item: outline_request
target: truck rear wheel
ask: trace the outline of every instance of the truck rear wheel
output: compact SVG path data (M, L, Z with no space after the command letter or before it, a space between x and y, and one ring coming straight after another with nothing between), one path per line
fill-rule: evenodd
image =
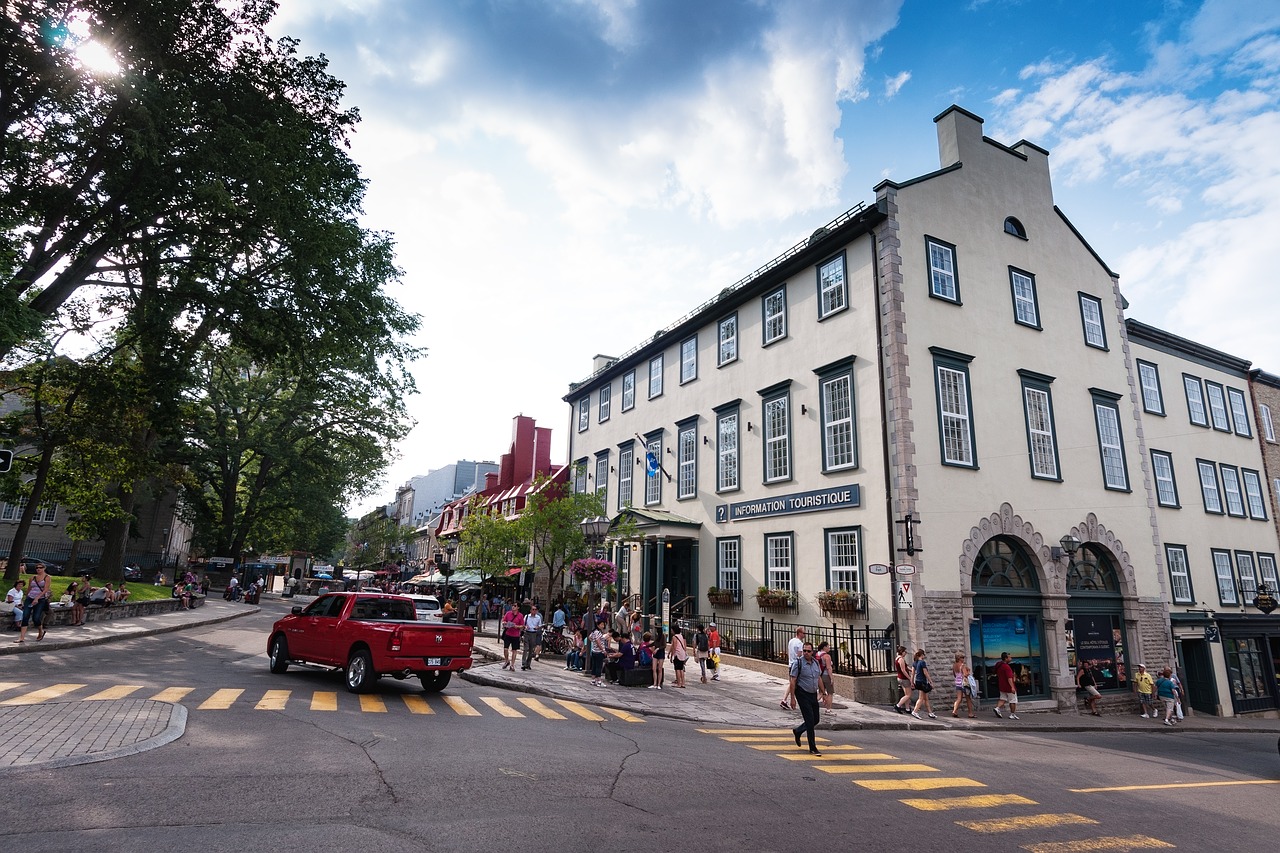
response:
M419 678L425 692L440 692L446 687L450 680L452 672L446 671L420 673Z
M285 673L289 665L289 658L288 654L287 643L283 636L277 635L271 641L269 650L270 672L277 674Z
M346 666L345 679L348 691L352 693L363 693L369 691L377 678L373 670L371 655L367 650L361 649L352 653Z

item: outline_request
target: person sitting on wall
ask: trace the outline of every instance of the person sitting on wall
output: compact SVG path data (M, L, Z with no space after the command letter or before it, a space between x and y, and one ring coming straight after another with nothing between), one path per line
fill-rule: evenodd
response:
M114 603L115 597L110 581L102 587L93 590L90 595L89 606L109 606Z
M114 594L114 603L119 603L123 604L127 601L131 594L122 581Z

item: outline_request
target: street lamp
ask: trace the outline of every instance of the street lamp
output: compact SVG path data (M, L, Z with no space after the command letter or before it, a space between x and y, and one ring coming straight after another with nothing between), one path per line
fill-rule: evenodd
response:
M1055 560L1059 560L1065 555L1069 558L1073 558L1075 553L1078 551L1081 545L1081 540L1069 533L1059 539L1059 546L1055 546L1051 547L1051 559Z
M584 518L579 524L587 544L594 546L602 546L610 526L609 518L602 516ZM604 556L603 548L593 548L593 556L603 560Z
M453 572L452 562L453 556L456 550L456 545L450 540L444 547L443 553L438 548L434 553L433 557L439 572L446 580L452 576Z

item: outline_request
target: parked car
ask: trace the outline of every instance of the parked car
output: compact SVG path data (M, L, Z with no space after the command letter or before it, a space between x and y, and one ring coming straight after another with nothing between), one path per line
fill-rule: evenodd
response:
M21 571L26 574L34 574L38 566L43 566L48 574L55 575L59 575L63 573L64 569L62 565L38 559L28 557L24 557L21 562L22 567Z
M442 622L443 618L442 607L438 599L432 595L415 595L406 596L413 601L417 615L418 621Z
M123 575L125 580L140 581L143 579L143 572L141 568L135 565L124 566Z
M291 663L297 662L344 668L347 689L353 693L368 692L383 674L399 679L417 675L425 691L434 692L444 689L453 673L471 668L474 632L469 626L419 621L414 602L406 596L377 593L339 593L324 594L306 607L294 606L291 613L274 623L266 645L272 673L285 673Z

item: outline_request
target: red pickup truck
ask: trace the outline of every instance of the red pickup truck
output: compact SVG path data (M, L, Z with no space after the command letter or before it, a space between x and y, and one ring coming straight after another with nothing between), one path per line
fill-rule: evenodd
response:
M299 606L273 625L267 644L271 673L284 673L292 662L343 667L347 689L354 693L368 692L383 674L403 679L416 674L427 692L441 691L448 683L452 672L464 670L472 665L473 628L465 625L418 621L413 601L409 597L376 593L335 593L323 595L304 608Z

